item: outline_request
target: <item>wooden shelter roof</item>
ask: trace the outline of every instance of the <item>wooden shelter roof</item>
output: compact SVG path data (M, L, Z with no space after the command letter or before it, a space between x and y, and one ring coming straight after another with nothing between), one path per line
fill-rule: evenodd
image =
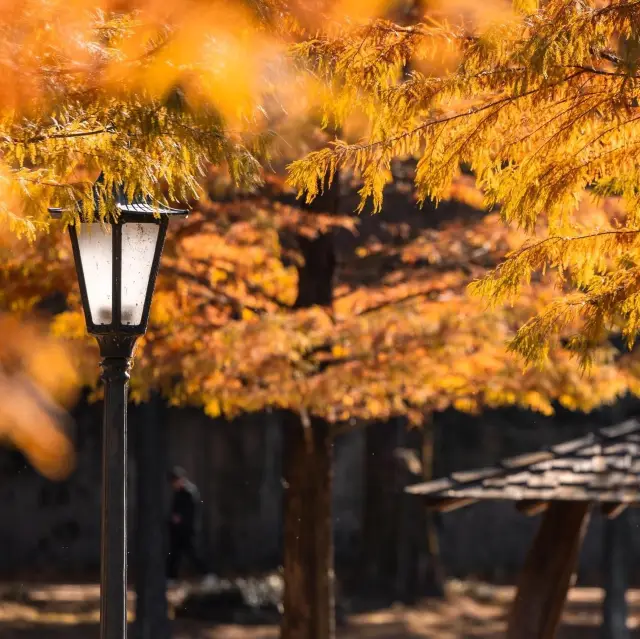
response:
M633 419L617 425L600 429L582 437L534 452L503 460L496 466L469 471L456 472L447 477L407 487L407 492L423 496L432 507L442 511L450 511L481 500L510 500L530 505L535 509L535 504L546 504L551 501L586 501L614 505L628 505L640 502L640 422Z

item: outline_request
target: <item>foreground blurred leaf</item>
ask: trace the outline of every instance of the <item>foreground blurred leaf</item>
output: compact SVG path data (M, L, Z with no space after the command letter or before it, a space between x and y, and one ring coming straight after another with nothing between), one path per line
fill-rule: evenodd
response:
M0 314L0 395L3 399L0 403L0 440L19 449L39 472L51 479L59 480L66 478L73 468L75 463L74 452L69 430L70 418L64 407L73 403L77 396L78 379L66 350L35 326L21 323L15 318Z

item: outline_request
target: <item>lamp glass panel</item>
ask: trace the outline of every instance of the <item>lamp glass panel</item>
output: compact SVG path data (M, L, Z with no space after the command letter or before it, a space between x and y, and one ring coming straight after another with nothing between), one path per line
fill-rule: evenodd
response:
M157 223L125 223L122 227L122 248L121 307L121 323L127 325L137 325L141 323L144 309L144 305L148 289L160 227Z
M112 290L113 274L112 235L110 226L97 223L81 223L76 228L78 245L91 319L95 325L107 325L112 323Z

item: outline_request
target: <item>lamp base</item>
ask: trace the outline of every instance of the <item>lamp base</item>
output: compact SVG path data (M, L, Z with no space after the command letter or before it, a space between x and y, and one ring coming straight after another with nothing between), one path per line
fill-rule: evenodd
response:
M119 357L132 358L136 342L139 336L131 334L93 334L99 344L100 354L102 358L114 358Z

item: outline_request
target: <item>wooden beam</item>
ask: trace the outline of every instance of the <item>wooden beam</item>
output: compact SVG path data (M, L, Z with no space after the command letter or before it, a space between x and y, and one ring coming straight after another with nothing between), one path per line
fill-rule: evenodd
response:
M506 639L554 639L575 568L589 518L590 504L586 502L553 502L548 507L526 559L518 581L518 589L509 615Z
M623 512L628 508L628 504L624 503L606 503L602 505L602 513L609 519L615 519Z
M516 509L520 512L528 516L535 516L542 513L546 511L550 502L542 501L524 500L522 501L516 502Z
M478 500L471 498L448 498L426 503L428 508L442 513L446 513L474 504Z
M630 633L627 623L628 609L626 598L628 583L630 537L630 526L628 515L624 514L623 516L604 522L603 547L603 564L605 597L603 604L603 618L601 632L601 639L629 639Z

